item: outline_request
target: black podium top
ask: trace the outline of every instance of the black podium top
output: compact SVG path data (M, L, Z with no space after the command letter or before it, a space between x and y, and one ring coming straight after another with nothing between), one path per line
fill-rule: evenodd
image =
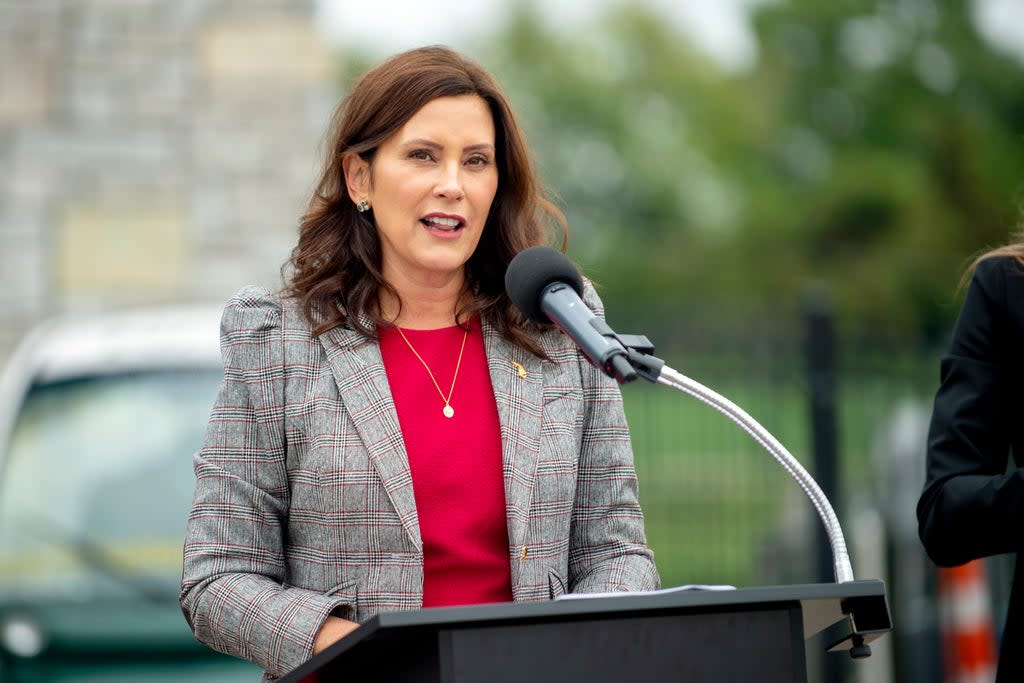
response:
M787 610L796 615L793 639L799 640L799 623L805 640L826 630L826 648L830 650L857 649L892 629L883 581L863 580L842 583L784 585L720 590L676 589L591 596L575 595L552 601L524 603L510 603L422 609L413 611L380 613L341 640L280 679L281 683L294 683L331 680L318 675L340 666L361 649L380 651L384 641L391 639L403 646L396 649L395 656L411 642L436 640L436 633L536 625L566 625L593 622L612 624L621 621L682 615L729 615L733 623L774 610ZM803 649L800 643L799 657L802 665Z

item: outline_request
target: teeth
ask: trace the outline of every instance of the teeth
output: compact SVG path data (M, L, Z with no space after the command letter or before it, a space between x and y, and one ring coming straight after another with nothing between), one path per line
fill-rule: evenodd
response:
M460 224L458 220L453 218L433 217L425 218L424 221L438 226L450 228L455 228Z

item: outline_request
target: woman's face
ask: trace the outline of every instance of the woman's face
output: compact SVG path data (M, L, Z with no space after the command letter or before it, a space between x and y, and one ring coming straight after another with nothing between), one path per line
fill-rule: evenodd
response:
M461 283L465 265L477 247L498 186L494 122L487 102L475 95L438 98L424 105L405 125L378 148L372 166L364 171L370 176L363 195L352 199L366 198L371 205L382 248L383 274L388 282L410 281L433 286Z

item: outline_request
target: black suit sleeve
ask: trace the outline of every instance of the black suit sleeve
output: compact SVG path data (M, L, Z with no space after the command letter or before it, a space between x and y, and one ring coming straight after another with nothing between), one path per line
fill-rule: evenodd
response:
M1019 469L1006 473L1011 447L1018 442L1024 416L1020 392L1018 357L1024 357L1024 338L1020 324L1024 305L1024 271L1013 259L1000 257L983 261L974 274L953 333L950 350L941 363L941 383L935 398L928 438L926 482L917 507L919 535L930 557L941 566L953 566L980 557L1018 551L1024 534L1024 477Z

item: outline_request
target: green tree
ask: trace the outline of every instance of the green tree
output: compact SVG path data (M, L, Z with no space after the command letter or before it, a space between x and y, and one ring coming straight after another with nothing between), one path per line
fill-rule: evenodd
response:
M750 195L762 221L747 224L739 241L768 260L795 261L796 267L778 281L779 293L793 292L802 278L815 277L832 283L847 322L864 329L888 329L912 339L933 339L947 330L955 313L953 291L968 257L984 247L1005 241L1017 220L1019 189L1024 178L1024 142L1020 128L1024 91L1021 65L998 53L979 36L964 0L939 4L910 1L851 1L826 3L798 0L766 7L755 17L762 57L747 82L768 102L775 132L752 155L763 173Z
M546 29L528 8L516 13L486 55L521 110L542 171L568 215L571 227L570 252L598 282L617 321L640 323L662 315L674 314L716 291L733 302L745 299L738 273L747 266L729 258L742 215L745 169L732 162L736 149L750 149L769 132L747 93L724 79L718 67L697 52L658 15L643 7L629 6L612 11L570 35Z
M832 288L845 325L852 330L885 330L905 340L932 341L947 330L955 313L955 284L970 254L1006 239L1017 218L1017 193L1024 176L1021 130L1024 91L1021 64L1001 55L979 36L964 0L936 5L913 0L828 2L797 0L764 6L754 18L761 56L752 72L728 76L696 51L659 15L638 5L619 8L574 33L553 33L527 8L515 13L486 55L522 110L543 171L567 211L572 227L571 253L598 280L615 319L635 325L665 316L697 316L707 324L786 317L798 308L810 281L823 281Z

